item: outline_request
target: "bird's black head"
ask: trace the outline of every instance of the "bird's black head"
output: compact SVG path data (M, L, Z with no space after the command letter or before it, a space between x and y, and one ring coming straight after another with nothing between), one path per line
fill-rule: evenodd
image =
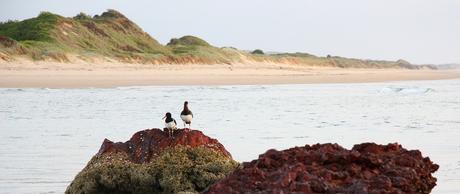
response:
M171 118L172 117L170 112L167 112L165 115L166 118Z
M184 106L187 106L188 105L188 101L185 101L184 104Z

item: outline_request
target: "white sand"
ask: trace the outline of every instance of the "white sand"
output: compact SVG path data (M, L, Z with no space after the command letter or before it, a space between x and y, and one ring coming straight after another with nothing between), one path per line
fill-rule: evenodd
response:
M353 83L410 80L431 80L460 78L460 70L416 70L394 69L350 69L315 67L310 67L295 65L265 64L213 65L155 65L108 63L91 64L87 63L75 64L63 64L46 62L34 63L23 61L13 63L0 63L0 87L37 87L62 88L107 87L153 85L234 85L257 84L296 84L319 83Z

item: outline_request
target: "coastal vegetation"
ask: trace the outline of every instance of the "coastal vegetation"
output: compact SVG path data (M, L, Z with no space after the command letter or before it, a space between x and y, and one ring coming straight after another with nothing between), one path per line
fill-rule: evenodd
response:
M257 49L253 51L252 50L251 54L257 54L264 55L264 53L261 49Z
M202 39L192 36L186 36L171 39L167 45L161 44L121 13L115 10L108 10L100 15L91 16L82 13L70 18L47 12L40 13L37 17L19 21L9 21L0 23L0 61L13 61L19 58L24 58L37 61L53 61L65 63L69 63L79 60L91 62L96 60L110 62L136 63L143 64L230 64L253 63L274 63L313 66L368 68L407 68L411 69L424 68L435 68L428 65L423 66L413 65L402 60L396 61L369 60L355 59L334 56L322 57L306 53L280 53L268 54L259 49L249 52L230 47L216 47Z

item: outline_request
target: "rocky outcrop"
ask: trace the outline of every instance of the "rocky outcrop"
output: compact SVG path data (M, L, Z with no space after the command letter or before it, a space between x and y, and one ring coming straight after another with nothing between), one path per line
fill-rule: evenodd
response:
M237 170L226 178L218 182L205 191L206 194L223 193L429 193L436 184L436 179L430 175L440 167L433 163L428 157L424 158L418 150L407 150L398 144L379 145L372 143L364 143L354 146L350 151L336 144L318 144L310 146L297 147L281 151L270 150L263 154L256 160L244 164L242 169Z
M83 170L79 173L68 187L65 193L99 193L170 193L189 192L194 193L202 191L206 188L235 170L240 165L233 160L227 150L218 141L207 136L197 130L176 130L172 138L167 133L159 129L149 129L135 133L129 141L115 143L109 140L105 139L98 153L94 156Z
M431 175L440 167L416 150L407 150L397 143L385 145L378 145L374 143L366 143L355 145L350 151L336 144L319 144L293 148L281 151L269 150L257 159L246 163L240 169L238 163L233 160L229 152L217 140L204 135L201 131L180 129L175 131L173 137L169 137L167 133L159 129L149 129L135 133L129 141L116 143L105 139L100 149L83 170L78 174L66 190L66 194L75 193L193 193L202 192L206 194L225 193L429 193L436 184L436 179Z
M196 130L180 129L174 131L174 138L169 138L167 133L159 129L149 129L141 131L134 134L129 141L123 143L121 142L115 143L107 139L104 140L98 153L97 157L105 154L121 152L127 154L130 161L136 163L148 163L166 149L180 145L192 147L202 147L211 149L220 153L229 158L231 158L230 153L216 140L205 135L200 131Z

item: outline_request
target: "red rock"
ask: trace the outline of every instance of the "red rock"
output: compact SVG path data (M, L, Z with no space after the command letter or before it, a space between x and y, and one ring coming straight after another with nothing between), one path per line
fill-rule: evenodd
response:
M310 146L297 147L281 151L269 150L264 154L260 155L258 159L243 164L243 168L236 171L224 179L218 182L203 192L207 194L228 193L429 193L436 184L436 178L431 176L439 167L428 158L424 158L418 150L407 150L397 143L385 145L378 145L374 143L365 143L354 146L350 151L336 144L318 144Z
M195 130L189 130L179 129L174 131L173 137L168 137L169 134L160 129L148 129L135 133L131 138L131 139L124 143L120 142L115 143L109 140L105 139L97 155L101 155L109 153L123 152L127 154L132 162L137 163L145 163L150 161L154 158L161 152L166 149L179 145L194 147L206 147L222 153L231 159L230 153L217 140L204 135L201 131Z

